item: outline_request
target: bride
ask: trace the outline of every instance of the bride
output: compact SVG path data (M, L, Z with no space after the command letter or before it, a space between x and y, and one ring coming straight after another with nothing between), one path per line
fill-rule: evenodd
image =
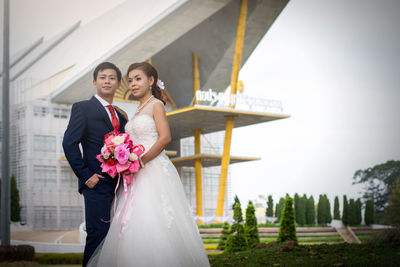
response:
M134 96L140 100L140 104L131 120L126 124L125 129L130 135L135 144L142 144L146 150L145 154L140 158L142 167L134 177L134 182L129 185L127 194L120 185L116 201L116 212L107 235L90 260L88 266L141 266L209 266L208 258L196 224L193 218L178 174L174 166L164 152L164 148L171 140L170 132L164 108L164 103L161 97L157 70L150 64L146 62L130 64L127 72L128 84Z

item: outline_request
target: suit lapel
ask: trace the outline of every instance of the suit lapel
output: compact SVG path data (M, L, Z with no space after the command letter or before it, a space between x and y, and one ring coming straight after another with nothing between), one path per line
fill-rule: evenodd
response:
M104 120L108 127L110 131L112 131L114 130L112 124L106 111L103 105L98 101L96 97L93 96L90 101L93 102L96 108L100 114L102 114Z

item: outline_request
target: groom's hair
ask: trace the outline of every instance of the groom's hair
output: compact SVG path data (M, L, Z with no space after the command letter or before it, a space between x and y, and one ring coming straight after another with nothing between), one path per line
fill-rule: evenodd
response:
M95 69L93 73L93 78L95 82L97 80L98 72L107 69L112 69L116 71L118 80L120 82L122 78L121 72L119 68L115 65L113 63L107 62L102 62L104 63L100 63Z

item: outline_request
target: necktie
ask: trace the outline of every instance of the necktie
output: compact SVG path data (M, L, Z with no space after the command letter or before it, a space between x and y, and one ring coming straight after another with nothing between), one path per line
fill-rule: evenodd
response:
M115 130L119 131L119 122L116 116L114 108L113 109L112 105L108 105L107 107L109 110L111 114L112 120L112 124Z

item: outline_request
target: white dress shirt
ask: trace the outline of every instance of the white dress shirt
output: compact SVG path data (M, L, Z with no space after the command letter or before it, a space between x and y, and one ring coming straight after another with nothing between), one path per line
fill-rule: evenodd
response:
M112 116L108 107L106 106L110 105L109 103L98 95L96 93L95 97L98 99L105 109L108 115L111 122L112 122ZM119 121L120 121L119 116L118 118L118 113L115 111L116 116Z

